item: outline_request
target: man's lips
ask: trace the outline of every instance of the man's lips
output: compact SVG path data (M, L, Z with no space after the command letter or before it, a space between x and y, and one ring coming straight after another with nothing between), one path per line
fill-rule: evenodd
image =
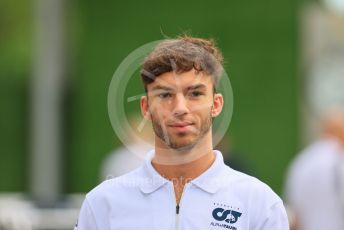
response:
M191 122L175 122L177 123L173 123L168 126L175 127L184 127L193 125L193 123Z
M169 125L172 128L180 132L182 132L190 130L191 128L194 124L190 122L175 122L177 123L173 123Z

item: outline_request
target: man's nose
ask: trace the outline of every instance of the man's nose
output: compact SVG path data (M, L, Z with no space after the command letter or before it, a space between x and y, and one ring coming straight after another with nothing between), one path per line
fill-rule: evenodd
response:
M189 111L187 104L187 101L183 94L177 94L175 98L174 106L173 111L173 115L176 116L180 116L188 113Z

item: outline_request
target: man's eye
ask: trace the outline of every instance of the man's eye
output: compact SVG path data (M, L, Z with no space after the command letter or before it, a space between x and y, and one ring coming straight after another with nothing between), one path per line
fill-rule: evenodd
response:
M161 98L166 98L171 97L171 93L165 92L167 93L160 93L158 96Z
M190 96L195 97L199 97L197 96L203 95L203 93L198 91L194 91L190 93Z

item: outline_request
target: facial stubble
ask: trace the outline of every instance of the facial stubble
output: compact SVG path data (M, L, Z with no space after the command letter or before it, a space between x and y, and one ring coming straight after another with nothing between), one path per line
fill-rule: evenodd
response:
M156 116L151 113L152 126L156 136L161 140L170 148L177 151L186 151L190 150L196 146L204 137L210 130L211 129L212 121L211 110L205 118L201 120L201 126L199 130L196 131L199 131L195 133L179 132L175 134L179 137L175 138L174 139L173 134L169 134L167 130L167 127L162 125L160 121ZM181 138L188 135L195 135L195 137L190 141L186 143L182 143L176 139Z

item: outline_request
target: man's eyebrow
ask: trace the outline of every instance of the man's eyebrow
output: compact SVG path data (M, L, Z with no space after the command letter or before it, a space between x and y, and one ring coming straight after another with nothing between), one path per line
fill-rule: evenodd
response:
M172 91L173 89L173 88L166 86L161 85L157 85L152 88L153 91L160 90Z
M206 89L206 85L199 83L201 84L197 84L187 87L187 90L204 89Z
M173 91L174 89L174 88L167 86L161 85L157 85L152 88L152 91L164 90L169 91ZM201 83L193 85L187 87L186 89L187 91L191 90L202 89L206 89L206 85Z

